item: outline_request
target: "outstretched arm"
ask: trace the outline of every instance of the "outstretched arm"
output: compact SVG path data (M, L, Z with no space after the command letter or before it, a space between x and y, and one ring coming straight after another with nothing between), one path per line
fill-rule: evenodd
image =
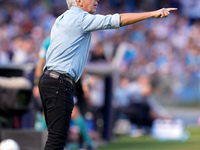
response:
M120 25L121 27L124 26L136 23L137 22L139 22L146 19L153 17L157 18L161 18L169 16L170 12L170 11L177 10L177 8L163 8L155 11L140 13L128 13L120 14Z

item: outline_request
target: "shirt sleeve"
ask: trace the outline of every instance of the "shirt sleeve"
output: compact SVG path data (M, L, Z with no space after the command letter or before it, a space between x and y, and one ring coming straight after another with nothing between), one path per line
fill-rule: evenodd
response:
M119 14L109 15L103 16L105 15L94 15L87 13L85 13L83 17L82 23L82 27L84 32L89 32L99 30L112 29L116 29L120 27L120 16Z

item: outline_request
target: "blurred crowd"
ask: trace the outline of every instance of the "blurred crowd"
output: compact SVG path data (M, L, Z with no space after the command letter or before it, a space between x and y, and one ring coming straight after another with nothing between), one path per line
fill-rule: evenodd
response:
M169 17L160 19L154 18L115 30L106 30L93 32L91 47L88 63L110 63L118 72L119 79L114 89L114 95L120 112L124 112L123 108L129 105L130 96L136 101L139 95L145 99L156 90L161 90L161 87L157 88L160 82L165 83L176 96L187 97L187 85L192 85L191 88L193 95L197 96L199 91L198 85L200 81L200 20L200 1L196 0L100 0L97 13L104 14L151 11L165 7L176 7L180 10L171 13ZM36 65L38 59L38 54L43 41L50 33L51 28L54 22L55 18L65 11L67 7L65 0L0 0L0 65L15 64L26 64L31 63ZM88 103L98 108L102 107L104 97L103 92L105 88L101 78L84 74L82 78L83 82L83 89L85 93L85 98L89 101ZM152 101L141 105L146 108L151 120L161 116L151 110ZM131 90L132 95L127 95L127 89ZM126 102L125 97L129 98Z
M150 0L144 0L140 1L134 0L108 0L110 1L101 0L99 3L98 13L105 14L111 14L116 12L120 13L127 12L136 12L149 11L165 7L176 7L180 9L176 12L173 12L167 19L152 19L130 26L124 27L118 30L98 31L93 33L93 36L91 48L91 54L101 44L102 46L103 54L108 62L111 62L120 50L125 57L120 60L116 59L115 62L120 65L119 70L121 74L127 74L132 80L140 74L146 74L153 76L178 78L183 83L191 79L196 81L199 80L199 46L200 24L199 20L200 2L195 0L172 0L168 1ZM5 0L0 0L0 64L4 64L13 63L17 64L30 63L36 63L38 59L38 53L43 40L46 37L50 34L50 30L55 19L59 15L67 9L66 1L62 0L57 1L53 0ZM175 92L181 86L178 82L175 86ZM123 50L125 46L127 50Z

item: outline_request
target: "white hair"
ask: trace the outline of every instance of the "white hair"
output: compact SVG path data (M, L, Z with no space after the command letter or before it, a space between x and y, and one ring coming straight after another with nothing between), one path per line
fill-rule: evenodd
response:
M66 0L68 7L69 10L72 6L77 6L76 0Z

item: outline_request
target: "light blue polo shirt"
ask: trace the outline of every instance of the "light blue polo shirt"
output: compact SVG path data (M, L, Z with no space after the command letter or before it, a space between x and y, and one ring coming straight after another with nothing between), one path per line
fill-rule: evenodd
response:
M81 9L81 8L73 6L70 10L68 10L58 17L55 22L52 28L51 33L51 41L46 56L46 65L43 67L47 67L48 70L54 70L60 73L68 74L76 83L80 77L82 73L87 60L91 39L91 33L92 31L108 29L115 29L120 27L120 14L109 15L103 16L105 15L93 15L86 12Z

